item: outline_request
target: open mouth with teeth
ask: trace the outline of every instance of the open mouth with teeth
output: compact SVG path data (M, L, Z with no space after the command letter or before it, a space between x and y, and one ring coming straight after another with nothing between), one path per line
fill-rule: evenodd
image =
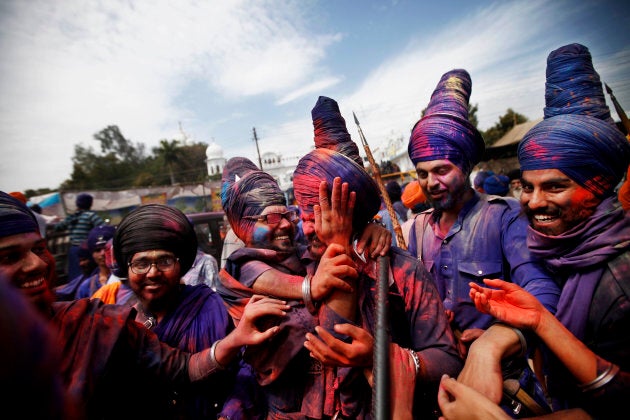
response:
M533 217L535 221L541 223L545 223L553 221L557 219L559 217L550 215L544 214L540 215L534 215Z
M24 289L32 289L40 287L44 284L44 277L40 277L40 278L25 282L19 285L19 288Z

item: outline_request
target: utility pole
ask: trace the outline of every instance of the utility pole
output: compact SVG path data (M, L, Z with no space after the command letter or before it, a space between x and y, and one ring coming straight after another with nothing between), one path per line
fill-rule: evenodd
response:
M259 162L260 170L263 170L263 167L259 149L258 144L258 140L256 130L254 126L253 128L253 132L254 140L256 144L256 146L258 157Z

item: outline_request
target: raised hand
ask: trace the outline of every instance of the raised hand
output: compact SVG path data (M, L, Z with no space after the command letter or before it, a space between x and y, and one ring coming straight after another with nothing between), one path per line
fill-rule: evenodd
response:
M290 308L285 301L259 295L253 295L245 307L241 318L234 332L238 338L238 345L254 345L262 343L279 332L279 326L273 326L260 332L257 326L257 321L266 316L271 316L284 317Z
M386 256L391 246L392 234L387 228L378 224L373 224L371 223L366 225L357 243L357 253L362 254L365 250L371 258L375 258L379 256Z
M471 288L469 294L477 309L482 312L489 314L503 322L518 328L527 328L535 330L538 328L542 317L546 310L542 304L532 295L516 284L497 279L484 279L485 284L496 289L485 288L474 283L469 284Z
M358 278L358 272L353 261L345 252L345 248L338 244L331 244L327 248L319 263L316 271L311 280L311 292L313 300L320 301L329 296L332 291L336 289L349 293L353 291L354 279Z
M336 177L333 181L332 191L329 199L328 196L328 185L326 181L320 182L319 195L319 205L313 206L315 221L315 228L318 238L324 243L328 245L332 243L336 243L344 246L349 250L350 241L352 234L352 219L356 198L356 193L349 191L348 183L342 183L341 177Z

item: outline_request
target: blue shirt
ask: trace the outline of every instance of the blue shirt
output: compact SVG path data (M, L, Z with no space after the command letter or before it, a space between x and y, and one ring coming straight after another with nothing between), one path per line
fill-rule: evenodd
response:
M469 296L469 282L474 282L484 286L483 278L497 278L516 283L535 296L550 312L555 313L560 293L560 289L551 276L543 267L541 263L532 257L526 243L528 220L521 210L519 202L515 198L492 196L476 193L474 197L465 204L447 235L443 236L435 219L440 214L434 213L432 209L422 213L428 215L417 217L409 234L408 251L417 256L417 248L424 217L427 218L422 241L422 260L427 270L432 274L445 307L454 312L453 327L462 331L472 328L486 329L494 319L489 315L480 313L475 307Z

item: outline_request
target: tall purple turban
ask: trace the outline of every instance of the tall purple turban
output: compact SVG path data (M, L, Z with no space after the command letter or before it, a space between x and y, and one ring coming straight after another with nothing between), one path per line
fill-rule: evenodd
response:
M184 274L191 268L196 256L198 244L194 228L184 213L174 207L158 204L148 204L136 208L124 217L114 233L113 246L115 260L124 272L135 253L146 251L161 249L172 252L179 258L181 270L180 275Z
M485 145L482 137L478 130L468 120L468 106L472 85L470 76L466 70L460 69L454 69L443 75L432 95L424 116L414 125L407 150L414 165L420 162L447 159L457 166L465 173L470 173L474 165L480 161L485 150Z
M275 205L280 206L286 206L286 197L278 185L276 180L268 173L260 170L251 160L243 157L234 157L227 162L223 169L221 195L222 205L231 226L237 236L245 243L250 243L256 221L243 218L243 216L259 216L266 207Z
M364 169L358 152L358 148L351 138L346 128L345 121L341 115L336 101L328 97L320 96L312 112L315 135L315 141L316 149L310 152L299 161L293 175L294 193L302 212L312 214L314 205L319 203L319 185L322 180L327 181L330 193L334 178L338 176L345 182L349 184L350 190L356 192L356 204L353 217L353 226L355 231L359 231L370 221L380 208L380 195L377 184Z
M23 203L5 192L0 191L0 237L6 237L18 234L34 232L39 232L38 224L31 210Z
M579 44L569 44L550 53L547 62L547 74L545 119L530 130L519 144L518 155L521 170L558 169L586 189L602 199L611 195L625 173L630 159L630 145L621 132L612 122L608 108L605 103L602 87L597 74L593 68L590 54L587 48Z

